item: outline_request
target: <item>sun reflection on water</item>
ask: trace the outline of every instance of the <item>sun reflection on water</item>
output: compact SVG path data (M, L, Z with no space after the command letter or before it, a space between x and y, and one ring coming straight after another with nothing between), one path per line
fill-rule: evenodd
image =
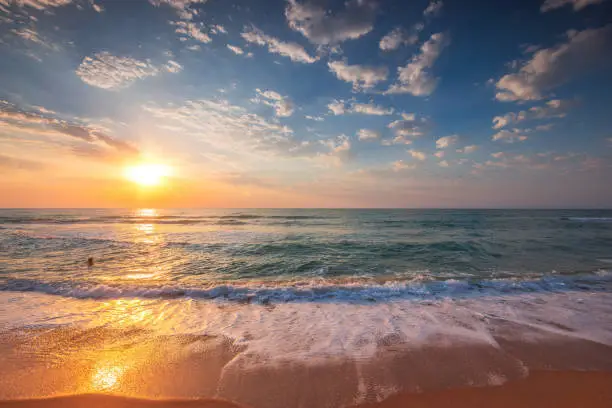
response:
M158 213L156 209L148 208L145 208L141 209L137 209L136 212L136 216L141 217L157 217L158 215Z

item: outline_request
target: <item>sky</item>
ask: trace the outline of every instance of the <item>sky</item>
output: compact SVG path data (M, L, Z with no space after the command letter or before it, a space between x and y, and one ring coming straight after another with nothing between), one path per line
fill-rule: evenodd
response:
M0 207L250 207L569 208L612 208L612 0L413 0L129 0L0 0ZM142 186L125 178L126 168L142 163L159 164L172 170L158 186Z

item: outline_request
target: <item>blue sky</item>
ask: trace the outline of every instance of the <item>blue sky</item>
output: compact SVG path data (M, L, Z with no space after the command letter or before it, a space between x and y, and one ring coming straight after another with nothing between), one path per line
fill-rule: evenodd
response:
M609 112L612 101L612 2L601 0L484 1L284 0L270 1L172 0L129 1L75 0L0 0L0 206L125 206L134 204L126 185L118 188L126 194L108 194L120 183L122 167L137 160L160 161L174 167L174 188L151 199L151 204L173 206L284 207L612 207L610 176L612 161L612 132Z

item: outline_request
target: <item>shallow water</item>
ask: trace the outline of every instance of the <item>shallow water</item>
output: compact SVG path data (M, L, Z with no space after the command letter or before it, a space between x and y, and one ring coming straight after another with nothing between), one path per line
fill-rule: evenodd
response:
M612 211L408 210L0 210L0 345L0 399L91 392L106 392L149 397L221 397L258 407L298 406L341 406L381 399L403 390L415 391L465 385L493 385L526 375L533 369L611 370L612 366ZM89 269L85 261L93 255L95 265Z

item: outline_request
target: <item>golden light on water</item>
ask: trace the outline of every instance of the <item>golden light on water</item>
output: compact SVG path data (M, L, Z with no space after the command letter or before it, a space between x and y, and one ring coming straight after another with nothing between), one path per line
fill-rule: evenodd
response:
M166 165L157 163L139 163L141 164L132 165L125 168L124 175L127 179L141 186L149 187L158 185L165 179L170 176L172 172L170 167Z

